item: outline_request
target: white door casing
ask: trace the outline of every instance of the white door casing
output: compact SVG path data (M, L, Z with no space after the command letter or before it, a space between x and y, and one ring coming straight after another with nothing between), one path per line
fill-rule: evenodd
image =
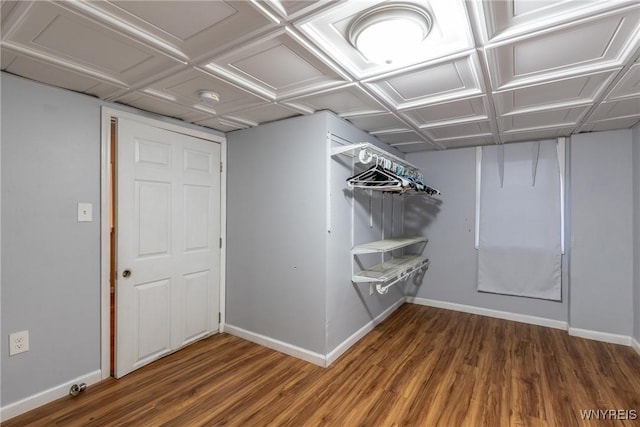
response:
M143 124L133 120L119 118L117 126L117 274L116 299L116 377L120 377L183 346L218 330L220 298L220 176L220 144ZM125 270L130 272L129 277L124 277Z

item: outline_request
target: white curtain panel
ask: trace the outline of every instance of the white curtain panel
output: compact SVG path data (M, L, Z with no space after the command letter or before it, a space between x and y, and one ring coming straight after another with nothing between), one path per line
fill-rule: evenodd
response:
M561 208L560 175L556 141L541 141L541 142L511 144L482 148L479 221L478 270L478 291L561 301Z

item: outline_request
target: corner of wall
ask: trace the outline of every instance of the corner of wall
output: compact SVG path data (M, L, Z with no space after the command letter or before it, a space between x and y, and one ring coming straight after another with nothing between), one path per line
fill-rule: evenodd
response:
M632 146L633 168L633 234L634 238L633 242L634 266L633 280L634 312L634 330L635 348L640 355L640 259L640 123L632 129Z

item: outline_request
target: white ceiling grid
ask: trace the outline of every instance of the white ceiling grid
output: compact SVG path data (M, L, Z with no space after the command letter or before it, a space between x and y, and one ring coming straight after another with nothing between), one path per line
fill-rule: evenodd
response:
M435 23L422 49L403 62L382 65L369 62L348 42L349 23L363 12L384 2L378 0L322 1L33 1L1 1L1 69L21 76L226 132L320 110L330 110L404 152L463 147L569 136L574 133L632 127L640 121L640 3L632 0L506 0L502 1L402 0L428 10ZM213 90L221 96L218 102L200 100L199 90Z

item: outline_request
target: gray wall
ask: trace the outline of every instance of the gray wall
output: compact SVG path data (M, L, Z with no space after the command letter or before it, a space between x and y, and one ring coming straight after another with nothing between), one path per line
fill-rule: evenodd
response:
M425 252L431 260L431 265L422 282L417 285L407 287L407 295L422 298L562 321L567 321L568 304L567 299L566 270L563 275L562 302L557 302L477 292L477 252L474 247L475 223L475 148L464 148L444 151L415 153L407 155L407 160L423 169L425 183L439 189L443 194L432 199L420 196L412 197L405 205L405 226L430 238Z
M633 177L632 139L631 130L614 131L579 134L572 137L571 164L572 173L571 258L571 286L570 327L575 328L629 336L633 334Z
M226 323L319 353L324 353L325 345L326 221L325 193L326 185L326 116L322 114L275 122L254 128L228 133L227 260Z
M1 330L2 400L3 405L31 395L99 369L100 363L100 102L96 99L2 75L2 279L2 326ZM9 357L7 335L22 330L30 330L30 352ZM94 222L77 223L76 217L78 201L93 203Z
M104 103L92 97L40 84L0 72L2 124L0 137L2 142L1 165L1 293L1 406L6 405L44 391L100 369L100 107L104 105L177 124L177 120L160 117L115 104ZM30 352L8 357L8 334L27 329L30 334ZM76 222L77 202L93 203L93 222Z
M369 198L362 192L349 191L345 181L352 173L352 159L343 156L327 157L327 132L351 142L370 142L382 146L396 154L401 154L329 112L321 112L314 115L280 121L228 134L228 191L226 320L228 324L324 355L329 353L350 336L403 297L402 289L396 286L386 295L369 295L369 286L351 284L351 261L352 233L358 243L379 239L400 233L402 219L399 200L377 194L372 199L373 226L369 225ZM330 234L327 229L327 184L331 189ZM355 227L352 223L352 203L355 207ZM381 262L378 255L372 263ZM331 174L327 181L328 166Z
M636 340L640 342L640 124L632 129L633 149L632 147L633 156L633 176L634 194L633 198L634 202L633 210L634 234L634 248L633 246L634 260L634 335Z

